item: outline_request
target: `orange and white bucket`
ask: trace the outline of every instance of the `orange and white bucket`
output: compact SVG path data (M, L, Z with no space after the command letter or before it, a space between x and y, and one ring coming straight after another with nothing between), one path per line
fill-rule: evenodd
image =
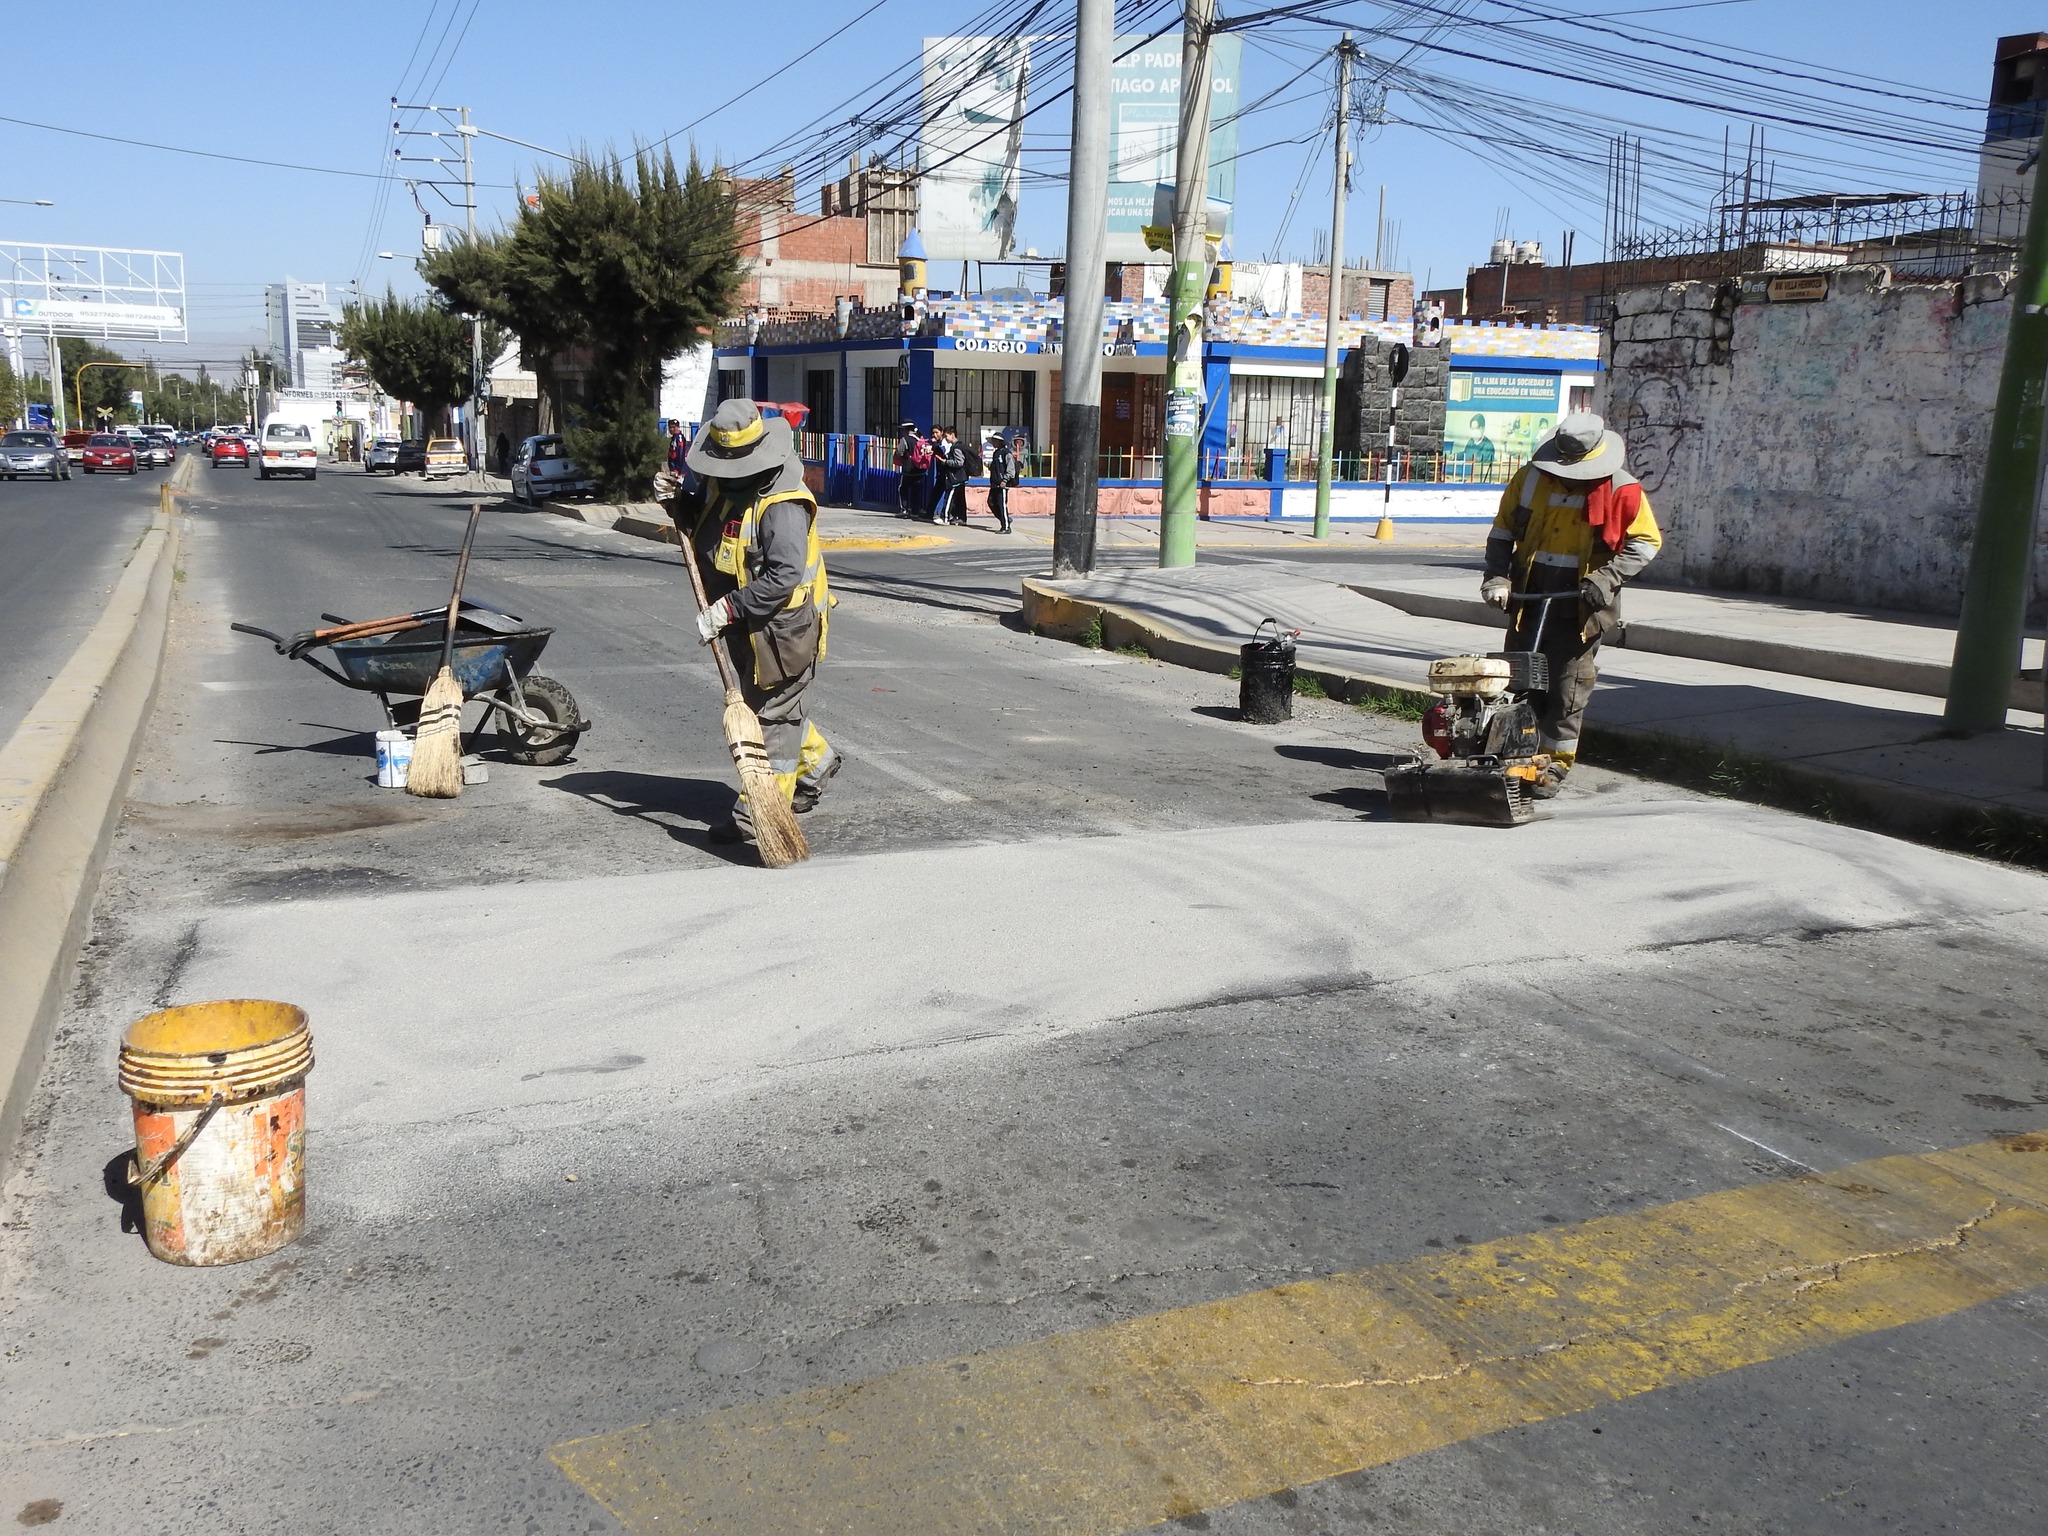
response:
M137 1150L128 1177L141 1190L145 1239L152 1254L170 1263L199 1266L233 1263L267 1254L297 1239L304 1226L305 1078L313 1064L311 1035L305 1011L285 1003L245 999L193 1004L151 1013L128 1027L120 1052L119 1085L132 1098Z

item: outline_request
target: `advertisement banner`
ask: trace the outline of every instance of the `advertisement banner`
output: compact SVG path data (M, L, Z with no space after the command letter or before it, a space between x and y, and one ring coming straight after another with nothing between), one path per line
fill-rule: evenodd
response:
M1476 479L1505 478L1523 464L1537 445L1555 428L1558 418L1560 378L1557 374L1451 370L1446 405L1444 450L1448 462L1468 466Z
M1118 37L1111 78L1111 153L1106 260L1136 262L1160 259L1147 251L1142 231L1152 220L1156 186L1174 179L1180 105L1181 39L1175 34L1145 43L1141 37ZM1213 203L1234 204L1238 136L1236 120L1242 41L1235 33L1216 37L1211 44L1211 122L1208 196ZM1211 223L1211 234L1228 234Z
M941 37L924 39L918 230L931 259L1001 260L1013 255L1019 188L1019 160L1028 82L1028 40L1014 37Z

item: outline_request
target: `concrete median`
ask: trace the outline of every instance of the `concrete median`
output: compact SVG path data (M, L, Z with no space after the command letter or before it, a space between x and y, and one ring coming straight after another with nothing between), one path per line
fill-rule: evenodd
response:
M165 645L178 546L174 496L187 490L194 458L187 456L167 485L163 506L139 541L97 622L0 751L0 1092L0 1171L4 1171L41 1066L51 1023L62 1004L92 908L102 860L124 803L129 774L154 703Z

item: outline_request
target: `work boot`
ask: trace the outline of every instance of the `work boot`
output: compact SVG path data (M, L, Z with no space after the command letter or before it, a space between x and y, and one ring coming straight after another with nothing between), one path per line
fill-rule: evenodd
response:
M1546 800L1558 797L1569 771L1569 765L1552 763L1544 766L1535 778L1527 782L1526 792L1531 799Z
M707 841L716 845L734 845L751 840L750 828L743 828L736 819L729 819L709 828L707 832Z
M829 782L843 767L845 759L836 749L831 749L828 758L815 770L798 781L792 796L792 810L799 815L806 814L815 808L821 799Z

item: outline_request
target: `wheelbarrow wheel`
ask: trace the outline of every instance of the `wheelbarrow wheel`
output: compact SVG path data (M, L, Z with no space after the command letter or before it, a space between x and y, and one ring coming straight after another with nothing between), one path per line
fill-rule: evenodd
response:
M577 732L539 728L500 715L501 745L513 762L534 766L552 766L568 760L580 739ZM520 685L528 712L564 724L582 719L577 703L568 689L559 682L535 673L525 678Z

